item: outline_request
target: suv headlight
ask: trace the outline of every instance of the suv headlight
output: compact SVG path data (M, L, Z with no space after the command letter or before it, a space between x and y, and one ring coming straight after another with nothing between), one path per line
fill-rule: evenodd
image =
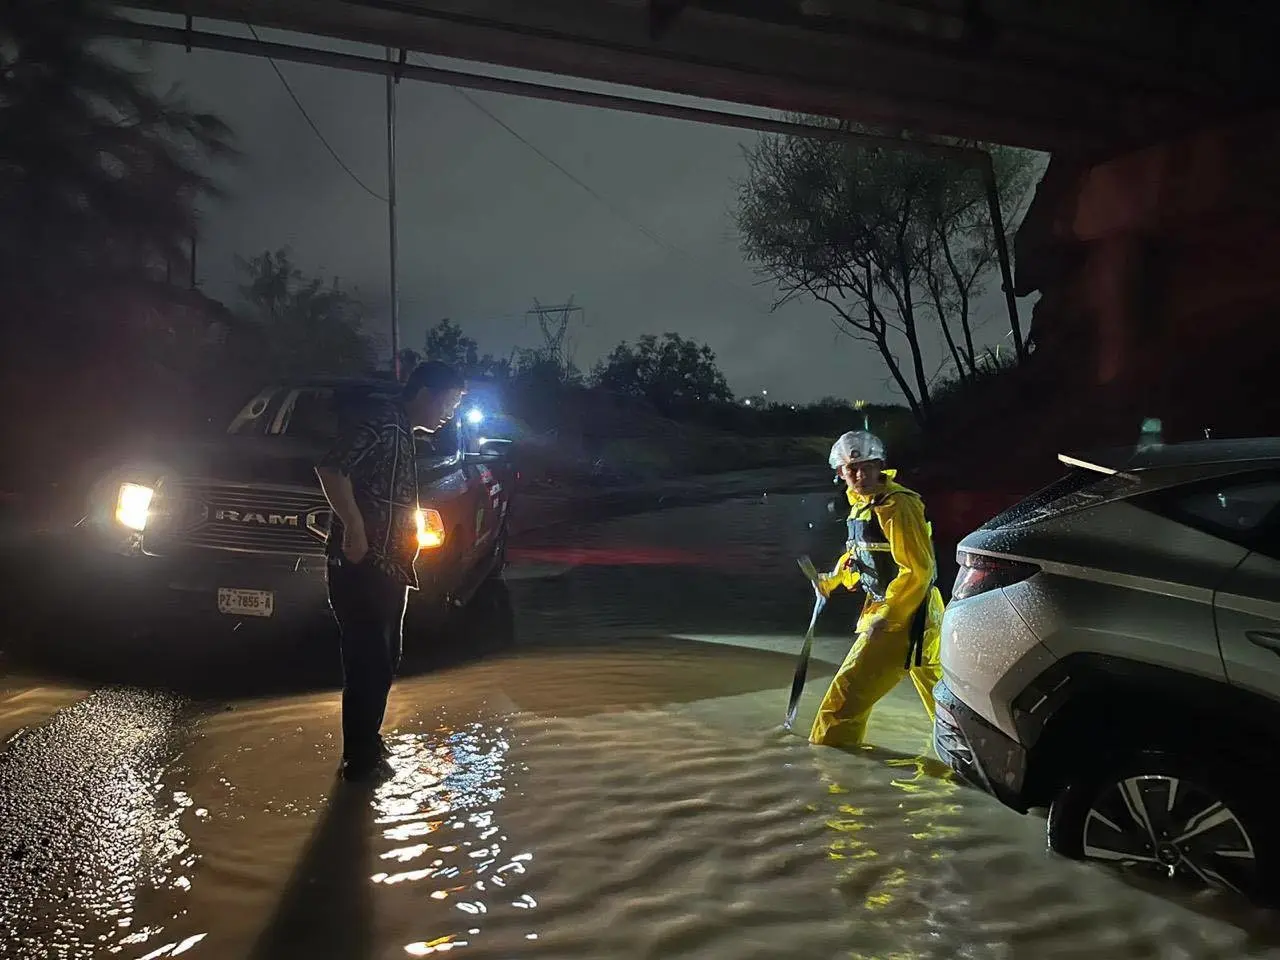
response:
M150 513L150 508L154 495L154 489L148 486L134 483L122 483L118 492L115 513L116 521L128 529L141 532L145 529Z

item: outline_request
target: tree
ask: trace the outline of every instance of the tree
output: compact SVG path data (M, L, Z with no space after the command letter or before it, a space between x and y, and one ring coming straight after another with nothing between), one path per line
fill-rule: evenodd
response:
M446 317L427 330L425 337L424 354L425 359L447 363L461 370L468 370L477 365L479 361L478 346L474 339L465 335L459 326Z
M962 381L979 374L984 353L975 346L972 310L974 299L986 290L986 283L997 265L997 246L984 185L978 171L969 169L943 179L928 196L922 225L927 231L921 246L922 274L931 306L947 345L956 377ZM1032 190L1036 167L1031 154L1021 150L996 147L989 148L1005 223L1017 225ZM958 344L951 323L959 323L961 339Z
M422 362L423 358L419 352L411 348L404 348L399 351L399 360L400 374L402 378L406 377L412 370Z
M476 341L463 333L459 325L446 317L427 330L425 337L423 359L441 361L449 364L468 377L486 377L496 379L508 379L511 375L511 364L509 360L496 358L488 353L481 355Z
M92 18L109 19L112 13L94 0L10 0L0 6L0 138L5 146L0 171L0 288L24 299L64 302L105 283L117 289L124 278L150 282L163 275L164 264L184 262L186 245L196 233L196 202L219 193L203 169L209 161L234 156L228 128L214 116L190 110L174 92L160 97L149 88L146 74L115 62L93 48Z
M646 399L665 413L697 404L723 403L732 401L732 394L709 346L667 332L660 338L653 335L642 335L633 345L624 341L618 345L593 373L596 385L619 394Z
M261 360L273 375L360 374L369 371L375 363L376 350L372 339L362 328L362 305L335 280L326 284L318 278L307 278L292 263L288 248L273 252L268 251L249 259L237 258L237 266L246 278L239 288L243 302L242 317L255 324L262 345Z
M553 392L559 388L581 386L584 379L580 370L572 361L567 361L545 348L517 348L514 353L514 363L511 367L511 376L522 385L536 389Z
M234 157L229 129L216 117L190 109L174 91L160 96L150 88L148 74L122 65L97 46L93 21L110 19L113 11L91 0L4 0L0 5L0 299L4 338L0 404L25 414L5 419L0 438L6 449L25 451L8 469L49 468L89 457L94 444L111 442L121 431L142 428L174 404L164 389L200 358L180 355L184 349L200 350L210 314L164 282L166 264L181 265L198 226L197 205L219 194L210 176L214 162Z
M873 344L919 423L927 422L933 376L926 369L922 344L931 312L962 376L976 362L971 307L994 261L994 234L986 220L986 192L978 173L932 155L911 152L863 149L848 142L768 134L746 151L748 174L740 186L736 219L744 254L782 293L775 307L797 297L808 297L830 307L839 326L855 339ZM999 175L1002 212L1010 225L1030 185L1033 158L1025 152L990 146ZM954 322L960 324L962 347L954 337ZM900 346L906 346L906 360L899 359Z

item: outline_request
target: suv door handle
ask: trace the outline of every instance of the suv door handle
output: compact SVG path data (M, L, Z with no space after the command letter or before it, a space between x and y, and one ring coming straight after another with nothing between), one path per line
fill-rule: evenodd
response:
M1267 649L1280 656L1280 631L1246 630L1245 635L1248 640L1256 645Z

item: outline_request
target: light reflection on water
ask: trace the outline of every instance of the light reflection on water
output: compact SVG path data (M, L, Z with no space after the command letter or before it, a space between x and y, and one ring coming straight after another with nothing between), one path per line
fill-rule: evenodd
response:
M929 756L897 756L884 749L866 748L852 752L886 768L884 782L893 792L870 792L864 784L849 780L857 768L844 759L835 762L827 751L814 751L819 777L836 808L826 818L828 858L838 865L834 883L859 925L859 947L848 955L855 960L923 960L936 954L913 949L902 937L901 922L923 912L936 915L933 906L941 896L955 904L957 891L948 888L946 862L953 857L952 842L963 831L957 820L963 811L961 790L949 768ZM949 930L947 951L969 955L963 947L956 951L955 930Z
M374 884L390 887L412 883L436 909L428 912L430 929L422 930L423 936L403 946L408 956L433 956L469 946L494 924L526 923L527 914L539 904L526 888L532 852L511 848L510 840L498 818L497 806L515 785L511 776L509 730L476 722L454 728L443 728L431 734L402 735L388 739L394 776L378 787L373 802L379 834L391 846L377 855L386 868L370 877ZM524 939L536 939L536 931L526 930Z
M61 712L48 725L27 731L6 745L0 773L0 956L77 957L141 952L162 937L165 926L177 916L198 860L179 821L193 801L185 792L165 790L162 780L181 706L169 698L127 690L100 691ZM181 943L174 940L149 955L172 956Z

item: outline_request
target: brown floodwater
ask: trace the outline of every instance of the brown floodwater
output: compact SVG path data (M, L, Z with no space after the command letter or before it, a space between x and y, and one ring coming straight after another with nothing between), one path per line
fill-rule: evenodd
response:
M406 958L876 958L1229 958L1280 955L1272 918L1210 894L1175 896L1135 886L1119 874L1047 854L1042 818L1017 815L954 781L930 755L928 723L909 684L891 694L871 721L872 748L851 753L813 747L779 726L809 599L792 557L809 549L824 562L841 539L811 500L795 497L731 503L634 518L521 544L507 582L442 636L416 637L388 713L392 777L368 789L337 782L338 700L318 666L300 661L297 646L229 644L220 697L191 696L180 667L171 684L72 686L17 663L0 689L0 732L16 731L0 758L0 957ZM833 604L797 726L803 729L846 642L841 635L853 608ZM253 696L235 695L237 677L249 674ZM332 649L304 646L320 659Z

